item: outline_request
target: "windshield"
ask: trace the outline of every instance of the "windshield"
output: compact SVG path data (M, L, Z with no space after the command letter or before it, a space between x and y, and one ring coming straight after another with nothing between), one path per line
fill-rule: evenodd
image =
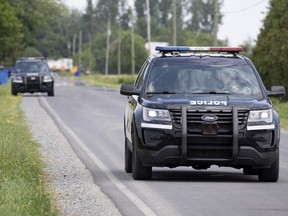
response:
M39 61L25 61L21 62L21 61L17 63L15 67L15 72L18 73L27 73L44 72L42 73L46 72L46 73L50 72L49 66L45 63L47 62Z
M218 58L218 61L214 59L213 60L207 59L203 60L199 59L188 60L184 61L181 59L170 61L159 59L161 60L155 62L148 81L146 93L149 94L160 94L164 93L177 94L183 94L187 93L192 94L234 94L247 96L260 99L263 97L258 81L251 67L242 59L225 59L225 60Z

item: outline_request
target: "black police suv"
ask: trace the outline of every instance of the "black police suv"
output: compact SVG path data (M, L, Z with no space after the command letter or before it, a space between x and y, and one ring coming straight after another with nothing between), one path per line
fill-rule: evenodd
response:
M132 173L133 179L150 179L152 175L152 167L167 167L190 166L196 169L207 169L212 165L232 167L239 169L243 168L244 174L257 174L259 181L277 182L279 173L279 151L280 129L278 116L272 106L269 96L282 96L286 93L283 86L272 86L270 91L266 90L256 69L248 58L238 54L244 49L235 47L156 47L160 55L150 57L145 61L134 84L122 84L120 93L129 97L126 108L124 121L125 141L125 169L127 173Z
M14 72L11 78L11 93L16 96L18 93L22 93L29 92L27 93L42 92L47 92L49 96L54 96L54 77L53 73L49 67L45 58L29 57L27 58L21 58L16 62Z

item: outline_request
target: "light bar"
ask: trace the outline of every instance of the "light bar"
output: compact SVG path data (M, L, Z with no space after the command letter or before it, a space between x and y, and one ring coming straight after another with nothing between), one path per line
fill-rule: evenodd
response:
M46 58L44 57L20 57L19 61L20 60L46 60Z
M179 46L167 46L163 47L157 46L155 49L155 50L163 53L174 52L222 52L233 53L237 53L243 51L243 48L241 47L197 47Z

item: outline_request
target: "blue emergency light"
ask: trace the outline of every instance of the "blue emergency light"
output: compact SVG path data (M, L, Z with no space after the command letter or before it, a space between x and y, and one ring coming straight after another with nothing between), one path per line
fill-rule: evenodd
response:
M234 53L238 53L244 50L243 49L242 47L200 47L192 46L194 47L184 46L166 46L164 47L158 46L154 49L162 53L182 52L221 52Z

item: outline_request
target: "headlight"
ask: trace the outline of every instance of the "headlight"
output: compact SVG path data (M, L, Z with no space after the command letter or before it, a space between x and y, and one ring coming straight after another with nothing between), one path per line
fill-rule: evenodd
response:
M53 80L51 75L45 75L43 79L43 82L52 82Z
M21 76L14 76L13 79L13 83L23 83L23 80Z
M166 121L171 121L171 118L168 110L153 109L147 108L144 107L143 110L143 117L144 121L151 121L155 120Z
M270 110L264 110L250 111L248 121L249 123L254 122L262 122L271 123L273 119L272 114L272 109L268 109Z

